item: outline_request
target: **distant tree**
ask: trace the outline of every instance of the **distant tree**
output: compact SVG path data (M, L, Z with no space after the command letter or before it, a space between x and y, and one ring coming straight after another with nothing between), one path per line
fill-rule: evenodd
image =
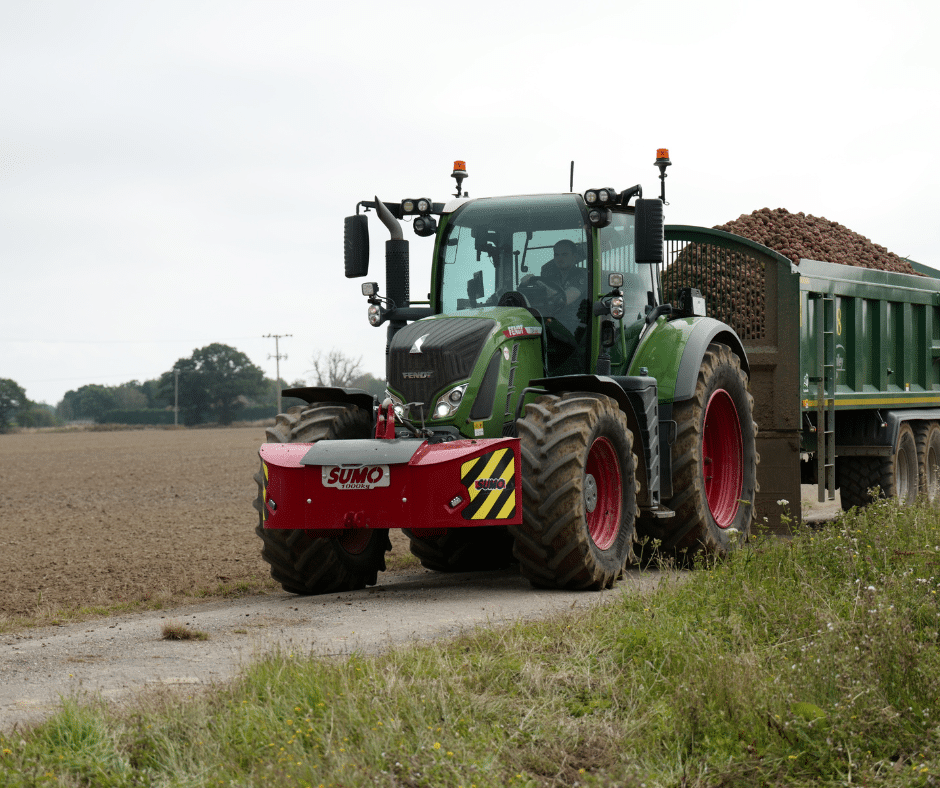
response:
M193 425L215 418L219 424L230 424L249 398L266 395L263 371L249 360L245 354L232 347L217 342L203 348L195 350L189 358L179 359L174 366L179 372L179 405L184 424ZM160 377L159 396L172 403L174 399L174 373L171 369Z
M9 431L11 427L18 423L18 417L21 412L28 410L31 403L26 396L25 390L21 386L11 379L0 379L0 433Z
M79 419L99 419L105 412L118 408L117 399L112 388L97 384L88 384L76 390L67 391L57 410L61 418L68 420Z
M167 399L160 394L160 379L151 379L137 385L138 390L146 397L147 403L146 407L151 408L163 408L173 406L173 398Z
M117 409L128 410L136 410L148 408L148 399L145 393L141 389L141 385L138 381L134 380L113 388L112 391Z
M46 427L55 426L58 422L54 408L46 403L40 403L30 402L27 409L20 411L17 417L18 424L22 427Z
M355 388L359 388L369 392L375 396L381 401L385 396L387 385L385 380L376 377L368 373L361 375L351 382L351 386Z
M313 375L313 385L318 386L343 387L351 387L352 381L361 376L360 370L362 358L350 358L340 351L333 349L324 356L320 351L310 359L314 367L307 372Z

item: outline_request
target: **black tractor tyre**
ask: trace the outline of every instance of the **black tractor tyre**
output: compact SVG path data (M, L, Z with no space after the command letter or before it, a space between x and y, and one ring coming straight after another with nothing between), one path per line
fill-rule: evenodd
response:
M845 512L854 507L862 508L872 502L870 491L878 482L880 475L878 458L848 456L837 459L836 468L837 485L839 489L841 507Z
M254 477L258 487L258 495L253 505L260 514L256 532L263 542L261 556L271 566L271 577L290 593L308 595L355 590L376 584L378 572L385 570L385 553L392 548L387 529L351 530L336 538L324 538L302 529L264 529L263 524L264 471L259 471ZM371 437L371 415L354 405L319 403L314 405L294 407L276 417L274 426L265 431L269 443L305 443L323 439L339 440Z
M525 416L516 422L520 441L523 500L523 523L509 526L521 572L536 587L594 590L610 588L622 573L632 554L636 516L636 458L633 453L633 436L615 400L596 393L576 392L558 395L544 395L525 407Z
M757 426L753 418L753 398L748 389L748 381L737 356L723 343L711 343L704 354L693 398L673 404L673 418L678 428L672 451L673 496L663 503L675 512L675 517L663 522L668 530L662 549L676 554L683 562L701 552L720 557L749 538L758 484L756 471L759 460L756 448Z
M409 538L411 551L426 569L442 572L484 571L502 569L513 563L513 540L506 527L500 526L475 527L442 529L438 534L417 536L412 530L403 529L403 533Z
M919 467L917 447L913 430L910 424L905 422L900 425L895 445L890 456L876 458L874 466L876 475L871 486L878 486L883 497L897 497L903 506L913 503L918 493L920 471Z
M940 502L940 424L936 422L920 422L915 431L915 436L920 474L920 493L925 496L928 502L935 505Z
M871 490L877 489L880 498L896 497L903 506L915 502L921 483L921 456L912 426L905 422L900 425L898 435L891 455L886 456L847 458L841 463L842 467L839 471L840 493L842 508L846 511L854 506L863 507L872 502Z

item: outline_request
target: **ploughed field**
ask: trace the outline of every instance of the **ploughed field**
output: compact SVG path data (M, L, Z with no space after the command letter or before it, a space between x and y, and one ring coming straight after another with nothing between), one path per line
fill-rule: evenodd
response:
M0 525L3 548L0 553L0 617L31 615L67 607L97 606L142 600L173 601L194 594L213 594L222 589L258 588L269 579L269 566L260 558L261 540L253 533L258 517L252 505L257 489L252 477L259 465L257 451L265 436L262 426L187 430L148 430L101 432L29 433L0 435L0 474L4 493L0 498ZM396 552L407 552L407 540L392 537Z

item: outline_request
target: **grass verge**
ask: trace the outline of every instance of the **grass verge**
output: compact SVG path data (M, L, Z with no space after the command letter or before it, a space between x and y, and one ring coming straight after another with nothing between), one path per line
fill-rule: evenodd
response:
M739 786L934 785L940 777L940 653L938 649L940 520L934 510L879 502L818 531L799 528L793 540L758 540L722 563L693 573L683 582L644 595L624 595L608 605L539 622L475 632L446 643L398 650L382 656L330 662L287 651L255 664L236 682L187 700L175 695L152 697L130 712L68 700L61 713L30 732L0 737L0 784L251 786Z

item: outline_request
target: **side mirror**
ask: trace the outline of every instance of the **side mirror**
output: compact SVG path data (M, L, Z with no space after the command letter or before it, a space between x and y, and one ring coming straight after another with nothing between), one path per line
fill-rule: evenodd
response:
M483 297L484 293L484 289L482 271L476 271L473 276L472 279L467 282L467 289L468 297L472 304L476 305L479 299Z
M656 264L661 265L664 261L664 223L663 202L657 198L651 199L636 199L635 204L635 258L637 263Z
M369 241L367 219L366 214L358 214L344 218L344 253L345 275L349 279L368 275L369 255Z

